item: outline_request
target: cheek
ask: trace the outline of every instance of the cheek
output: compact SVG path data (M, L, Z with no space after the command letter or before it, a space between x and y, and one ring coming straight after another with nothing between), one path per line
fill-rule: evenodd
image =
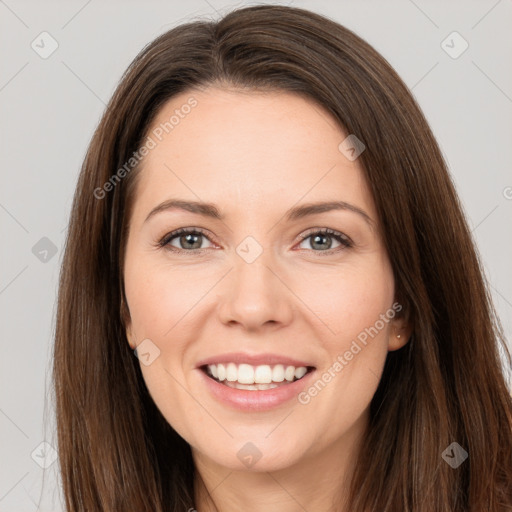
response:
M318 379L312 388L302 396L300 402L335 419L337 424L347 427L349 420L358 417L369 404L377 388L388 351L388 338L391 322L395 315L393 307L394 297L394 282L391 269L385 258L378 257L363 266L338 269L330 275L316 276L298 288L297 293L315 314L311 316L317 324L317 337L326 355L325 364L319 371Z
M294 286L294 291L308 307L323 333L322 338L324 342L332 351L338 348L342 349L344 344L349 340L356 339L358 335L375 324L379 319L393 304L394 292L394 282L391 269L385 258L376 257L368 260L368 264L360 265L349 265L333 269L328 272L318 273L305 279L296 279ZM379 322L379 331L387 332L388 321L383 327Z
M187 316L197 302L208 291L209 279L201 279L193 269L187 270L179 267L173 268L164 264L151 262L149 258L140 257L135 263L126 265L125 280L125 288L133 329L139 341L144 338L157 339L172 338L172 331L178 329L187 322Z
M190 366L190 357L187 359L187 350L197 328L197 322L194 322L194 306L211 286L211 277L204 276L204 280L192 269L186 270L182 267L173 268L166 264L159 263L149 256L139 253L138 255L127 259L125 267L125 289L131 320L131 327L136 345L149 338L158 348L158 355L151 364L145 365L141 362L140 367L147 388L154 402L172 427L190 441L194 441L194 433L202 421L201 414L186 415L182 412L191 409L190 395L183 388L187 381L187 370Z

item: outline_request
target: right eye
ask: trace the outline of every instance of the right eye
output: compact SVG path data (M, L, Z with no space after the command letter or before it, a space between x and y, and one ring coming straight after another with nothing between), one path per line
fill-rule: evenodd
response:
M204 231L199 228L181 228L164 236L159 245L170 250L181 252L181 251L186 252L201 251L207 248L202 247L204 241L207 240L211 243Z

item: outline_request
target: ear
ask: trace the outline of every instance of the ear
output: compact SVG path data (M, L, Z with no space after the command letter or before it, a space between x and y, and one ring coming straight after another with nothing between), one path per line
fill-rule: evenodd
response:
M125 330L126 338L131 349L135 350L136 345L135 338L132 327L132 323L129 311L125 300L123 295L121 295L121 300L120 313L121 323Z
M399 349L406 345L412 335L413 327L412 323L402 316L392 319L389 334L388 347L388 351L394 351Z
M128 321L125 328L126 338L131 349L131 350L135 350L136 344L135 340L135 336L133 335L131 321Z

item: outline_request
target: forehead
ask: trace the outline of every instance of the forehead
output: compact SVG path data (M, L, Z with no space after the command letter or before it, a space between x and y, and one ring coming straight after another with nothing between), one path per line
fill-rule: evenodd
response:
M309 202L319 199L343 199L357 202L372 214L372 202L358 161L351 161L337 148L347 135L328 111L313 101L292 93L277 91L267 92L212 88L204 90L192 90L173 97L159 110L147 133L156 144L144 158L137 193L140 202L150 204L163 200L170 195L214 202L221 205L227 203L242 205L248 210L271 204L287 207L298 202L302 197Z

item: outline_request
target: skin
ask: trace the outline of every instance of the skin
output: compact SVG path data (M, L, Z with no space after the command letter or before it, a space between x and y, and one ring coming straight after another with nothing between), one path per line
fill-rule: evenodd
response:
M381 314L393 308L395 288L391 265L381 239L374 203L357 159L352 162L337 148L346 135L326 110L309 100L288 92L261 92L212 87L186 92L172 98L161 109L150 130L165 121L193 95L198 104L144 159L133 207L125 257L125 289L130 316L126 334L132 349L148 338L161 352L150 365L140 365L152 398L170 424L190 444L201 479L196 486L196 510L249 511L344 510L332 501L342 499L368 424L370 401L376 391L388 351L399 349L409 340L410 327L397 315L306 405L294 399L269 411L241 412L220 403L209 393L196 366L201 359L228 352L277 353L312 362L319 378L367 327L373 326ZM343 200L365 211L375 224L373 230L361 215L345 210L324 212L289 222L283 218L288 209L308 202ZM163 211L144 221L153 208L170 198L215 203L225 217L223 221L176 209ZM160 240L177 228L202 228L208 234L197 241L204 250L202 254L177 236L171 243L181 254L157 245ZM349 236L354 246L347 249L329 235L318 247L311 236L301 241L299 234L315 234L315 229L329 228ZM264 249L252 264L240 257L235 248L249 235ZM249 441L261 451L262 458L251 468L244 467L236 453Z

